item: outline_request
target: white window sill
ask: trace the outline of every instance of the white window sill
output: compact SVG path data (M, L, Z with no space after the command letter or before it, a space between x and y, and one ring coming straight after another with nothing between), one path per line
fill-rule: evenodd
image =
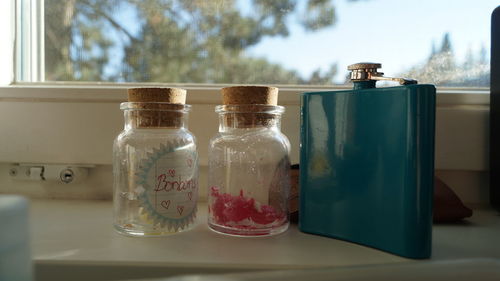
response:
M295 224L284 234L268 238L245 239L220 235L209 230L206 224L206 204L200 203L196 227L190 231L170 236L151 239L125 237L113 232L111 218L112 204L108 201L35 200L31 202L32 250L36 270L42 277L57 276L57 280L77 280L77 278L87 278L82 280L99 280L113 276L127 279L149 273L150 277L168 276L173 274L234 272L263 270L331 268L363 265L412 263L416 261L407 259L367 247L334 239L301 233ZM485 209L476 211L468 223L452 225L435 225L433 232L433 252L431 262L478 258L500 259L500 244L492 243L500 234L500 223L494 211ZM86 274L81 276L68 276L76 272L85 270ZM89 276L95 274L102 274L108 269L107 276Z

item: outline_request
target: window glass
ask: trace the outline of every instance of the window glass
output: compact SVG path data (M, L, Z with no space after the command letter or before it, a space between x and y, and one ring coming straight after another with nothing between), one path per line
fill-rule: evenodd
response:
M383 63L385 75L415 78L421 83L432 83L442 86L488 87L489 80L490 14L498 4L497 0L470 1L466 0L445 1L425 0L414 1L404 0L214 0L207 1L198 0L45 0L43 9L44 57L43 69L45 81L151 82L174 83L237 83L329 85L346 83L347 65L364 61Z

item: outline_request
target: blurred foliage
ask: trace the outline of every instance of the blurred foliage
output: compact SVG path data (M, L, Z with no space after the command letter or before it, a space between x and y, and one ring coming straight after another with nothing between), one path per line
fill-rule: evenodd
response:
M45 55L46 81L99 81L132 82L198 83L307 84L332 84L337 68L333 64L328 71L315 70L309 78L303 78L296 72L262 58L249 57L244 50L257 44L265 37L286 36L290 35L289 18L299 15L298 21L306 31L312 32L335 25L335 8L330 0L256 0L239 2L235 0L110 0L106 1L94 0L45 0ZM248 5L249 9L241 9L239 5Z

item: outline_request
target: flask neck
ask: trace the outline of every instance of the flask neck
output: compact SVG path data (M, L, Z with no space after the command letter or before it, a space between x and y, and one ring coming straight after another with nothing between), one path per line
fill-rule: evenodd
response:
M357 81L352 84L354 84L353 88L354 90L358 90L374 88L376 87L376 81L372 80L368 80L370 81Z

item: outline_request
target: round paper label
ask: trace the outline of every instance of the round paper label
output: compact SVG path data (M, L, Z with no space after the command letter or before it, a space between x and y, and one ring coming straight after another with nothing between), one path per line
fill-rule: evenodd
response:
M139 171L136 176L136 181L137 187L141 190L139 198L144 213L155 225L158 224L172 231L177 231L184 228L193 222L196 215L196 206L198 195L198 177L197 173L198 161L197 154L195 148L191 149L180 149L191 144L180 141L164 143L155 149L144 159L140 161Z

